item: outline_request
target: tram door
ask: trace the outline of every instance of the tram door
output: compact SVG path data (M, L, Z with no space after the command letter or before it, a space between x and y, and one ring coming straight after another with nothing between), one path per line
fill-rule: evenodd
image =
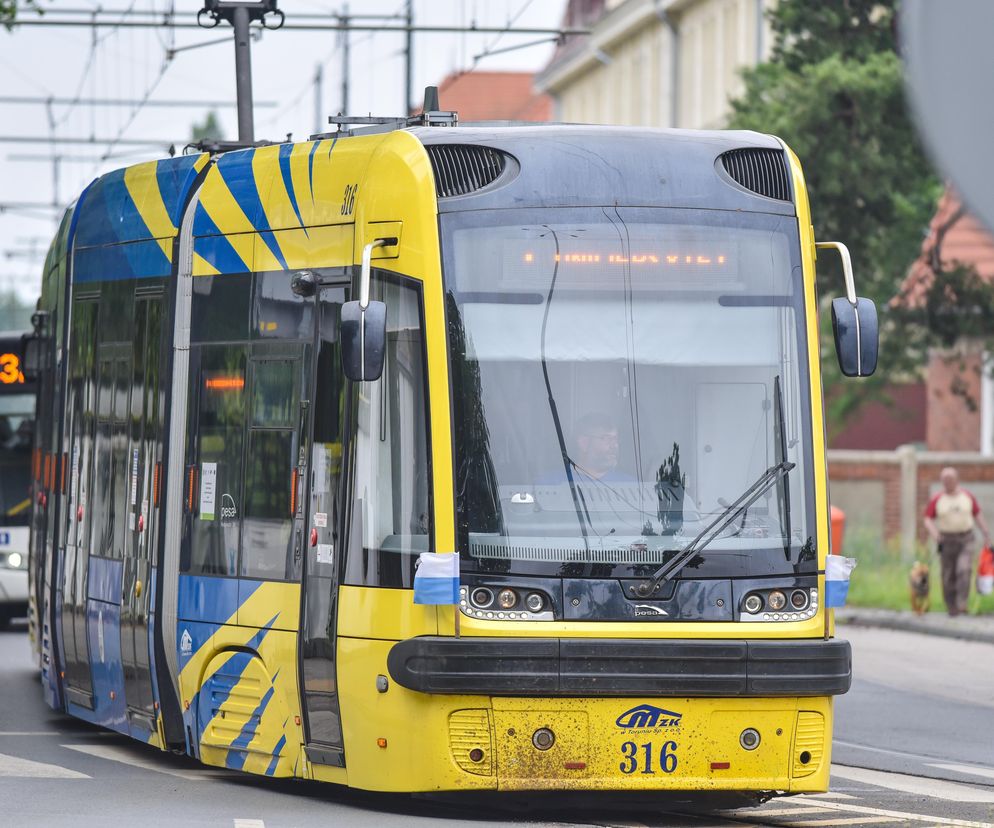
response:
M92 512L91 469L97 406L96 345L97 300L89 298L77 299L73 308L67 398L67 429L69 453L69 481L65 546L60 550L62 558L57 576L60 594L56 600L57 607L61 605L61 638L65 687L67 700L92 708L92 682L86 633L87 575L90 546L90 529Z
M155 729L154 703L150 662L149 622L154 590L153 577L158 521L158 481L161 475L159 448L162 432L161 363L162 301L160 296L138 297L135 302L134 359L130 380L130 432L127 478L126 537L124 551L121 608L121 652L129 719L151 730Z
M316 341L312 393L312 429L304 580L305 590L301 643L308 757L314 762L344 766L344 753L337 687L336 646L337 602L343 521L341 505L343 473L342 466L345 408L345 386L338 333L341 307L347 299L348 268L322 270L321 279L326 284L340 275L343 284L322 288L316 297Z

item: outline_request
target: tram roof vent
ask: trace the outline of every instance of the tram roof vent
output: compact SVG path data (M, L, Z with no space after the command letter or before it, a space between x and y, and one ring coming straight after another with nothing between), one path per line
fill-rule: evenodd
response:
M789 172L783 150L756 148L734 149L719 156L724 169L732 179L745 188L766 197L788 202L792 201Z
M472 145L452 144L430 144L426 146L434 173L437 198L444 198L465 195L483 189L497 180L503 173L507 165L507 158L505 154L492 148Z

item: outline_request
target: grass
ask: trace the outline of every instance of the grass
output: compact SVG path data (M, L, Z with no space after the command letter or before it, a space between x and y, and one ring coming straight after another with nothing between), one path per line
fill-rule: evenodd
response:
M856 559L858 564L852 573L847 604L854 607L866 607L902 610L910 610L908 574L915 559L927 562L930 568L930 612L945 612L946 608L942 594L940 563L936 552L919 543L913 560L903 557L896 540L882 544L870 534L854 528L847 530L842 553ZM994 614L994 595L981 596L976 592L975 583L971 588L968 609L970 615Z

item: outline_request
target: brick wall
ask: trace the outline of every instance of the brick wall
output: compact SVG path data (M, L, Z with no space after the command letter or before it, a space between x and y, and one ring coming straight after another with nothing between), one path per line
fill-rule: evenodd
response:
M898 539L902 549L908 556L913 555L916 541L924 542L927 538L922 523L922 515L929 499L940 488L939 475L943 467L951 466L957 469L962 484L973 492L990 523L994 527L994 459L975 452L933 452L917 451L913 446L904 446L894 451L867 451L833 450L828 453L831 501L847 512L847 531L858 528L883 542Z

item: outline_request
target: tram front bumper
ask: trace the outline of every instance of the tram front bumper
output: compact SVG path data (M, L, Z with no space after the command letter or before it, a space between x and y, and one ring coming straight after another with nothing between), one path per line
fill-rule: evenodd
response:
M814 792L827 790L831 757L832 695L848 690L851 674L850 647L843 641L709 641L452 638L425 636L398 642L342 641L358 669L346 680L363 699L364 716L346 721L346 742L364 746L349 762L349 784L381 790L510 790L773 791ZM389 691L370 700L365 690L386 665L393 682ZM366 753L377 736L386 737L389 747Z

